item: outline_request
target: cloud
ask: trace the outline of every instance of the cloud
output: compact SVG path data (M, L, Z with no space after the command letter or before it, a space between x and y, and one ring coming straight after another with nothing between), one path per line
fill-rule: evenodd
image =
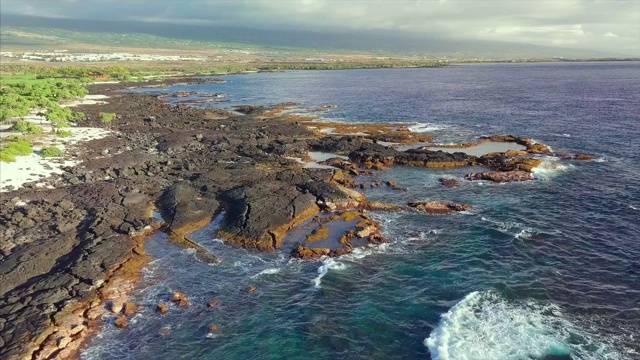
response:
M640 0L535 0L519 1L497 0L280 0L187 0L180 1L154 0L123 1L119 0L2 0L2 13L8 13L65 18L125 20L201 25L243 26L257 28L295 30L374 30L399 31L454 39L504 41L543 45L557 45L609 52L620 50L640 55Z

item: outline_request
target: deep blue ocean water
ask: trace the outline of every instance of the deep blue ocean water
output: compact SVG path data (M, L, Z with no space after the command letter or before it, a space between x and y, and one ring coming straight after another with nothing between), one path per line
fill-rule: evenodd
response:
M449 200L473 204L472 212L447 216L431 216L401 213L373 213L392 243L365 249L342 258L307 262L289 259L287 252L263 254L228 248L213 236L215 223L191 236L223 259L222 264L213 266L199 262L193 254L169 242L164 234L156 234L147 241L146 249L154 258L133 297L147 307L133 318L129 329L120 331L108 325L81 355L86 359L609 359L640 359L640 88L640 62L613 63L505 64L452 66L447 68L287 72L224 76L226 83L184 86L150 90L154 92L193 90L228 94L228 102L215 105L225 107L242 104L270 105L290 101L309 107L331 104L338 106L320 116L347 122L410 122L416 131L429 131L441 142L474 140L483 135L513 134L531 137L559 151L582 152L597 155L598 161L569 162L547 157L536 182L510 184L466 183L455 189L444 188L437 183L439 176L463 177L470 169L442 170L397 167L376 176L383 180L394 179L410 189L405 193L382 188L365 190L369 199L398 203L417 200ZM193 305L184 309L172 306L167 315L154 314L155 304L173 291L184 291ZM220 308L210 310L205 305L212 297L220 301ZM221 326L217 336L207 336L209 324ZM245 290L251 285L258 287L254 294ZM166 327L168 335L158 335Z

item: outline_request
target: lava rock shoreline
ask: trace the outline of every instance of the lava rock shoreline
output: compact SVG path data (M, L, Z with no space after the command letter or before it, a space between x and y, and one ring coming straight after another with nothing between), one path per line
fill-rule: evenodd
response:
M195 248L200 259L214 263L218 259L187 237L190 233L206 225L218 214L224 214L218 234L228 245L263 251L281 249L287 233L302 222L315 220L319 214L356 209L360 218L338 248L320 248L311 243L290 245L291 255L306 258L348 253L356 243L380 243L385 241L377 225L362 214L365 210L445 213L470 209L467 205L429 202L417 202L404 206L368 202L364 195L353 189L359 184L351 177L396 165L436 168L482 165L503 176L470 174L470 179L487 179L495 181L530 180L528 175L540 161L521 156L549 152L539 145L531 146L531 152L512 154L492 154L478 158L459 152L453 154L425 149L401 151L377 143L392 139L400 143L429 140L427 135L418 136L394 125L361 125L360 129L372 136L349 134L354 125L342 126L343 133L320 132L330 126L281 112L288 105L269 107L245 106L238 112L190 107L183 104L169 105L157 96L117 92L122 88L136 84L103 84L89 86L90 93L110 95L107 104L78 107L89 116L84 126L105 127L99 120L99 112L114 112L121 116L110 125L113 135L77 145L75 150L82 163L38 184L32 183L13 191L0 193L0 359L42 359L74 357L88 336L110 321L126 324L126 316L105 303L123 302L148 260L143 247L145 237L159 229L166 231L182 246ZM305 168L293 158L304 158L311 150L347 155L349 162L333 159L334 168ZM497 140L533 144L522 138L504 139ZM163 82L187 82L199 79L170 79ZM154 209L158 209L163 221L152 215ZM519 172L516 178L509 177L510 172Z

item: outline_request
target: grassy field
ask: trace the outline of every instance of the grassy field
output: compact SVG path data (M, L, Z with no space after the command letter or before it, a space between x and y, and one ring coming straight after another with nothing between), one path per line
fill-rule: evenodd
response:
M38 79L35 74L24 74L20 75L0 75L0 84L5 85L9 85L18 83L22 82L31 84L44 81L44 79Z

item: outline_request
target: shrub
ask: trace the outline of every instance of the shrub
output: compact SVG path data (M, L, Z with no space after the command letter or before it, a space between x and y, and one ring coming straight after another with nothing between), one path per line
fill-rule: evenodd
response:
M33 153L33 149L30 142L22 140L15 138L11 138L2 151L5 151L10 154L17 156L25 156Z
M69 108L63 108L56 104L56 105L52 106L47 109L47 118L52 124L53 128L59 128L68 127L69 125L68 121L73 119L73 114Z
M43 128L33 123L22 120L21 120L17 122L16 122L10 129L14 131L17 131L23 134L27 134L34 135L42 134L44 132Z
M85 113L83 112L75 112L73 115L73 120L76 121L82 121L86 119L87 117Z
M4 144L0 149L0 161L7 162L16 162L16 156L24 156L33 153L33 149L28 141L21 140L17 137L13 137L7 140Z
M14 155L10 153L5 149L1 150L0 151L0 161L9 163L10 162L15 162L16 160L15 155Z
M40 156L45 158L52 157L58 157L62 156L62 150L56 147L52 146L50 147L46 147L41 150L40 155Z
M109 123L115 119L116 119L117 115L118 114L112 113L110 113L100 112L99 116L102 123L108 124Z
M63 130L59 130L55 133L60 137L69 137L73 136L73 133L71 131Z

